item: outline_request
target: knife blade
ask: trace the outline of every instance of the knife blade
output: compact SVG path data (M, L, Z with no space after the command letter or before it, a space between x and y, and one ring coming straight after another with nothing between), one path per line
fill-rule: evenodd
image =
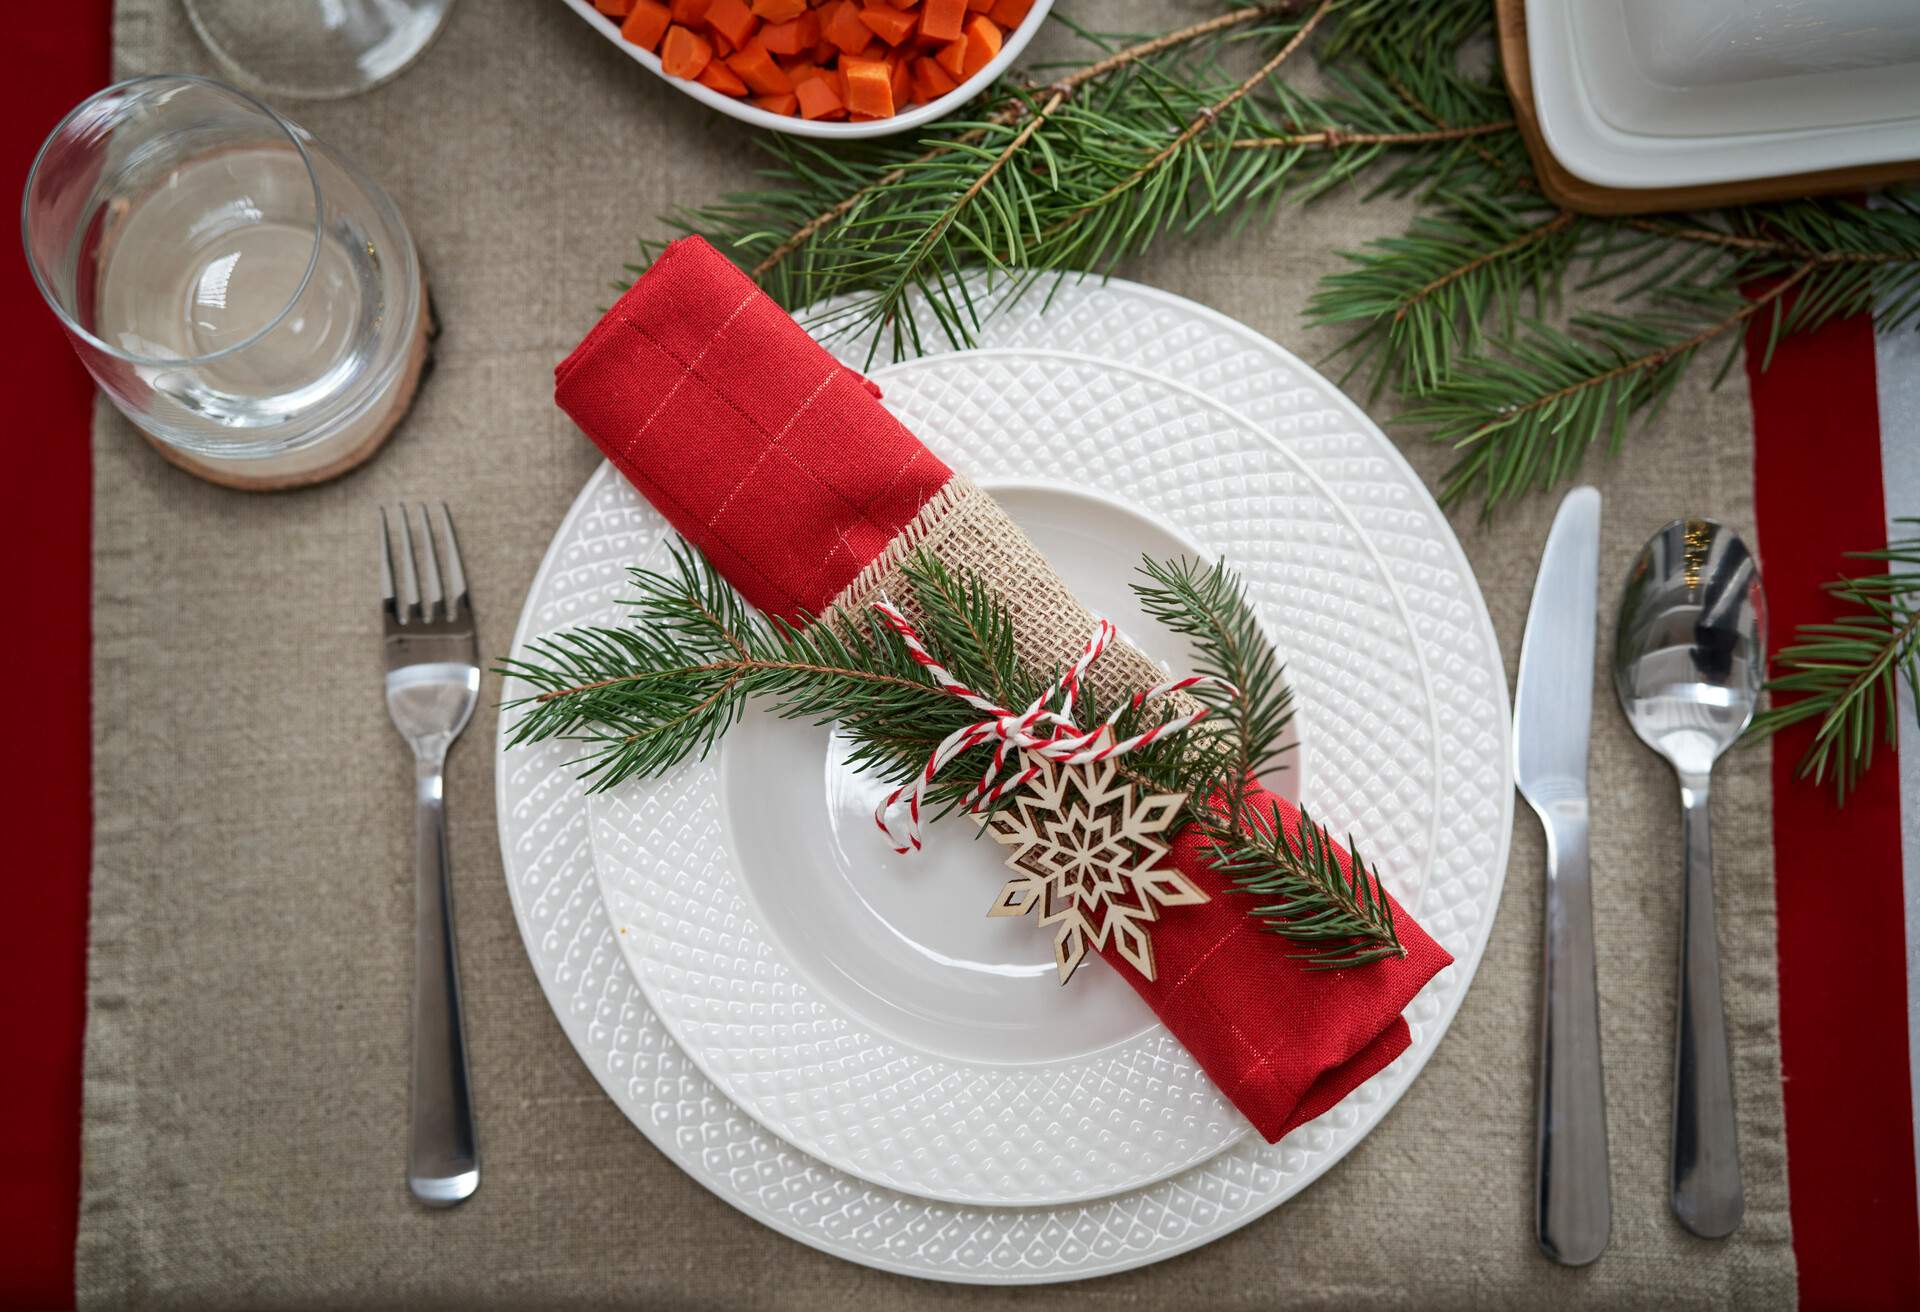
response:
M1564 497L1548 536L1524 633L1515 698L1513 760L1517 788L1539 817L1546 835L1547 873L1540 1070L1537 1112L1537 1238L1547 1256L1571 1266L1596 1260L1609 1243L1611 1205L1589 869L1587 767L1595 654L1600 494L1583 486Z

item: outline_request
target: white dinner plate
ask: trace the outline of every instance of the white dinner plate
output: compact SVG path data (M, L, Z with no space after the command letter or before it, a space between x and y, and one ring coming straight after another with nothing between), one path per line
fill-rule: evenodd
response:
M575 1045L635 1124L687 1171L761 1221L831 1253L891 1270L951 1280L1025 1282L1079 1278L1160 1259L1240 1226L1303 1187L1353 1146L1401 1094L1437 1044L1480 960L1504 871L1511 803L1504 676L1479 592L1444 518L1385 437L1330 385L1274 344L1192 303L1124 283L1064 287L1044 312L1037 297L990 321L985 342L1038 362L1045 347L1068 347L1134 367L1126 375L1163 396L1204 394L1218 431L1187 430L1178 419L1130 452L1096 446L1096 425L1029 444L1028 465L1009 475L1031 483L1086 485L1114 463L1135 467L1149 512L1199 543L1218 542L1290 631L1281 635L1301 701L1308 801L1341 831L1351 830L1410 898L1409 909L1457 958L1409 1007L1412 1048L1330 1113L1271 1147L1252 1134L1158 1182L1086 1201L1030 1207L956 1205L873 1184L797 1150L747 1116L672 1040L623 959L591 866L587 804L564 745L507 752L499 774L501 837L514 904L536 969ZM536 580L516 639L603 617L624 588L624 567L658 548L664 525L622 479L603 467L569 513ZM1315 508L1276 542L1244 526L1284 512L1275 489L1313 487ZM883 375L891 404L937 404L912 378L945 378L930 361ZM1185 490L1206 511L1184 526L1168 509ZM1184 463L1170 453L1189 431L1206 450ZM949 396L952 410L992 410L991 399ZM1243 529L1214 537L1194 526L1207 518ZM1221 436L1254 430L1258 447ZM1196 500L1195 468L1213 483Z

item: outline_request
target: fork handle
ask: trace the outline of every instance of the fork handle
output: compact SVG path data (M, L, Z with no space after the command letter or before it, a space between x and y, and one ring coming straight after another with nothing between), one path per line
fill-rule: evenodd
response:
M1731 1063L1721 988L1712 879L1709 776L1705 772L1681 774L1685 857L1682 924L1675 1036L1675 1065L1671 1152L1671 1206L1684 1228L1710 1239L1727 1236L1740 1226L1744 1208Z
M408 1181L413 1197L430 1206L452 1206L472 1196L479 1184L479 1166L459 984L444 806L444 754L437 758L421 754L416 760L416 940Z

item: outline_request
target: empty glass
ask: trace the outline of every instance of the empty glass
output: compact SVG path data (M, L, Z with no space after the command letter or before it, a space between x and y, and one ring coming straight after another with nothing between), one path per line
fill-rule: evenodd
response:
M334 98L363 92L397 75L419 56L443 27L453 0L185 0L189 20L229 75L240 83L279 97Z
M425 357L426 307L419 262L405 224L385 192L347 161L249 95L216 82L188 76L156 76L125 81L86 100L55 129L32 166L23 203L23 234L34 277L96 381L134 423L197 467L220 471L241 485L281 486L375 447L408 404Z

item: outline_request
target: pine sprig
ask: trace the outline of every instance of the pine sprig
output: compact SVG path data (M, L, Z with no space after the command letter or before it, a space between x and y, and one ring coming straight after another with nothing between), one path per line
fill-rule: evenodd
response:
M939 689L890 628L838 614L798 628L752 611L701 555L676 542L668 569L632 569L631 626L570 629L532 641L526 658L502 661L496 671L535 690L504 705L521 713L508 732L509 747L561 739L583 745L582 774L596 792L703 757L756 698L784 717L839 723L852 741L851 764L894 783L912 779L940 740L979 717L977 709ZM1265 640L1239 578L1223 567L1147 560L1136 590L1151 614L1194 642L1200 671L1232 681L1243 693L1233 699L1199 688L1193 693L1219 712L1185 734L1157 738L1124 757L1121 775L1145 791L1187 793L1178 825L1201 824L1243 891L1270 898L1249 910L1270 930L1302 945L1317 967L1357 966L1398 952L1391 905L1356 852L1351 876L1342 874L1328 835L1302 816L1300 835L1290 839L1274 813L1248 804L1246 782L1281 755L1292 707L1277 655ZM1011 708L1027 705L1056 677L1026 670L1017 657L1012 618L1003 600L982 582L923 555L903 568L924 641L943 666ZM956 806L993 761L985 745L952 760L930 790L937 815ZM1106 718L1091 686L1083 684L1078 716L1087 724ZM1147 726L1136 707L1117 721L1123 736Z
M1237 693L1206 685L1197 686L1192 695L1213 711L1226 731L1218 741L1221 750L1206 762L1183 761L1190 816L1211 823L1213 798L1226 797L1229 831L1237 831L1245 821L1247 784L1276 763L1289 748L1284 736L1293 716L1292 696L1276 652L1267 641L1239 578L1220 561L1208 568L1185 558L1167 562L1143 558L1140 568L1145 580L1132 586L1150 617L1193 642L1196 673L1226 681Z
M1898 693L1902 682L1920 705L1920 536L1907 536L1879 551L1851 553L1852 558L1877 562L1887 567L1881 572L1836 580L1826 590L1844 609L1835 621L1799 626L1794 641L1774 658L1778 673L1766 684L1773 704L1754 720L1747 737L1755 742L1808 719L1819 721L1812 741L1798 764L1798 775L1823 784L1830 776L1841 803L1873 762L1877 746L1896 747L1900 717ZM1910 529L1920 529L1920 520L1902 519Z
M1289 836L1278 806L1266 810L1250 807L1237 833L1221 833L1213 841L1212 864L1244 894L1277 899L1251 908L1269 929L1306 948L1302 954L1316 970L1342 969L1407 955L1398 937L1393 909L1375 870L1368 867L1350 835L1346 842L1352 863L1343 873L1330 834L1302 808L1296 837Z

